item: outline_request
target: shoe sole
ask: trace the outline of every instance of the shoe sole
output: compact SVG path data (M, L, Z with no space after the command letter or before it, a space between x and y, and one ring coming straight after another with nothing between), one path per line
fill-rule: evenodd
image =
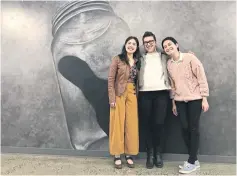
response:
M179 168L182 169L184 167L180 165L179 164ZM201 166L196 166L196 169L199 169L200 167Z
M114 168L118 169L122 169L122 165L114 165Z
M156 165L157 168L163 168L163 165Z
M146 166L147 169L151 169L155 166Z
M190 171L181 171L180 169L179 173L186 174L192 173L192 172L196 171L196 167L194 170Z
M134 168L136 166L133 164L128 164L127 162L127 166L130 168Z

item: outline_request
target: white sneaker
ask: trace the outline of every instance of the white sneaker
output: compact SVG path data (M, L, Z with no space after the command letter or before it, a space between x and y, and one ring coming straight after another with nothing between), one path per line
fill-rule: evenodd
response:
M179 173L186 174L188 174L194 171L196 171L197 168L196 167L194 164L186 163L185 164L182 169L179 170Z
M194 164L196 167L196 169L200 168L200 163L197 159ZM186 161L185 161L183 165L179 165L180 170L181 169L187 164L189 163Z

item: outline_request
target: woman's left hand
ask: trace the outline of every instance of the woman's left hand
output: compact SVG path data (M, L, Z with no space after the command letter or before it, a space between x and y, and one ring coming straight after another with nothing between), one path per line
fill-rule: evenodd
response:
M202 108L204 112L207 112L209 108L209 105L206 97L203 97L202 104Z

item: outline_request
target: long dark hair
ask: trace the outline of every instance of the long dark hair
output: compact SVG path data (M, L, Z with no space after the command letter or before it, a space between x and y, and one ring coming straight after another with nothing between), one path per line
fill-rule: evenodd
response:
M125 47L127 42L132 39L134 39L136 41L137 47L137 48L133 55L134 59L136 59L137 60L136 65L138 69L139 70L140 70L141 64L140 60L141 56L140 50L139 47L139 39L138 41L137 37L131 36L129 36L125 41L124 45L123 45L121 53L118 55L121 60L122 61L129 65L129 62L127 54L126 47Z

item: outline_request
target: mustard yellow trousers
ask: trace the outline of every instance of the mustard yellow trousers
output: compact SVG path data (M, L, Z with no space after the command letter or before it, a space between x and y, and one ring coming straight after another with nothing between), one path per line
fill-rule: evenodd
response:
M138 123L137 98L135 92L135 87L133 83L128 83L125 91L122 96L116 96L116 107L114 108L110 108L110 116L109 137L109 150L111 155L117 155L124 154L124 153L128 155L137 155L139 151L139 144Z

